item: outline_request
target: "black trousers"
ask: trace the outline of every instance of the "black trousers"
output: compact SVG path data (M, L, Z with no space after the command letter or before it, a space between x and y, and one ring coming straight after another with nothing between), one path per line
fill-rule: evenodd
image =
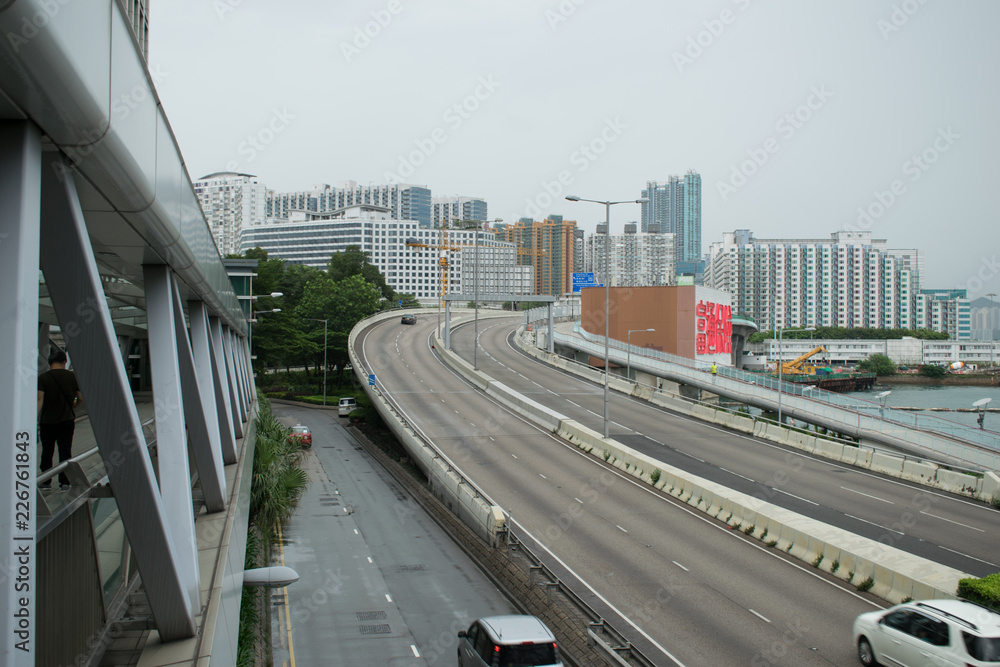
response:
M60 463L72 457L72 442L75 426L75 421L66 421L54 424L39 424L39 434L42 444L42 451L40 465L40 469L43 473L53 467L53 456L57 445ZM69 479L64 473L60 473L59 478L59 483L69 485Z

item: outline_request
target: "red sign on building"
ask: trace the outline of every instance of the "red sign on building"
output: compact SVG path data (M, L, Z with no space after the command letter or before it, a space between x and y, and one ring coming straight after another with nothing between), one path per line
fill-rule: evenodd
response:
M731 307L699 299L696 310L696 323L697 327L696 340L696 354L715 354L722 353L731 354L732 348L731 338L732 334Z

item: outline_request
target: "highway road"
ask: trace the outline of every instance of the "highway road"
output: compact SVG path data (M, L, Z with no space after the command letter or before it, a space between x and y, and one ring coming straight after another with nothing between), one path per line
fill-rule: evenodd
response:
M879 605L837 580L743 535L597 460L529 424L474 389L444 366L430 348L431 317L407 327L392 319L368 328L357 338L366 364L411 419L489 496L511 514L512 520L546 545L555 568L573 572L563 577L580 595L602 610L612 607L629 619L623 622L607 611L607 616L658 664L718 666L725 664L780 665L856 665L850 630L854 617ZM553 387L567 391L571 380L563 375ZM593 385L581 389L578 398L597 395Z
M1000 570L996 535L1000 534L1000 513L989 505L811 455L776 443L729 431L611 391L611 437L668 464L799 513L976 576L984 576ZM479 368L517 391L597 431L603 433L603 387L572 376L529 357L515 347L510 337L521 319L481 321L480 326ZM452 349L471 364L473 326L461 326L452 336Z

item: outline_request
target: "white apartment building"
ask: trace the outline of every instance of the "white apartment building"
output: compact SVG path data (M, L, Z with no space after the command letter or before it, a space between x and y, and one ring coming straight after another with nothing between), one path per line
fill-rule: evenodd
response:
M442 244L441 232L421 227L416 221L393 219L387 206L350 206L331 212L289 211L289 220L276 220L245 230L240 238L239 253L260 246L270 257L280 258L292 263L321 268L326 268L332 255L354 244L367 254L370 262L385 276L387 284L397 292L415 295L422 303L436 303L442 286L441 258L447 258L449 264L448 293L470 291L472 286L463 291L463 263L475 261L468 252L474 249L475 231L447 230ZM522 284L525 278L505 262L517 257L513 244L497 241L493 232L480 232L479 244L482 267L492 267L502 275L520 275ZM489 285L489 278L480 277Z
M488 210L487 203L481 198L458 196L431 197L431 227L449 226L454 221L473 220L486 221L488 216Z
M308 191L279 193L272 190L267 191L265 205L266 219L289 219L290 211L300 210L324 213L358 205L379 206L389 208L392 218L399 220L414 220L424 227L431 227L431 192L426 186L406 184L361 185L355 181L344 181L334 187L326 184L313 185Z
M625 234L611 235L608 256L612 286L658 286L675 284L675 235L671 233L636 233L636 223L627 223L625 227ZM598 224L598 233L588 235L584 244L584 272L594 272L598 283L603 282L605 274L605 243L604 224Z
M958 361L969 364L988 365L1000 362L1000 341L927 340L908 337L891 340L845 340L805 339L783 340L780 345L781 358L786 362L793 360L819 346L826 350L809 359L812 364L828 363L838 365L854 365L874 354L885 354L896 363L902 365L916 365L923 364L946 365ZM772 362L778 358L779 342L771 338L759 343L747 343L745 350Z
M732 294L734 312L749 316L763 330L780 327L835 326L840 327L913 328L917 325L916 303L920 288L922 258L918 250L888 249L885 240L874 240L868 231L843 231L832 233L830 239L755 239L748 229L723 234L723 241L711 244L704 279L706 285Z
M253 175L231 172L217 172L203 177L194 182L194 188L220 254L224 256L238 252L241 231L265 222L265 205L266 187Z
M950 338L954 340L968 340L973 339L971 310L970 303L965 289L926 290L921 290L916 300L916 328L924 328L949 334Z
M514 243L495 240L493 233L482 233L479 240L478 255L475 247L463 247L461 251L461 278L462 292L470 296L478 293L480 299L487 300L493 295L533 295L533 285L534 267L530 265L518 265L517 260L517 249Z

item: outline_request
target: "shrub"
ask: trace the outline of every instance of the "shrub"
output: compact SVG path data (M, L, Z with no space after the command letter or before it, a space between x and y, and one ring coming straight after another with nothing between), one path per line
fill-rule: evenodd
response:
M857 368L864 371L873 372L877 375L882 376L892 375L896 374L897 368L895 363L887 356L881 353L875 353L858 363Z
M755 525L751 525L744 529L743 528L743 532L747 535L751 535L755 530Z
M931 365L921 365L918 370L919 375L932 378L939 378L943 377L948 373L945 369L939 366Z
M834 560L832 564L831 565L831 572L834 573L838 571L840 566L840 563L839 558L838 560Z
M818 568L824 559L824 554L819 554L814 560L812 564L814 567Z
M869 576L856 586L859 592L864 592L868 591L872 588L874 584L874 580L872 576Z
M1000 612L1000 573L995 573L982 578L965 578L960 580L957 588L956 595Z
M651 475L651 480L654 485L658 483L662 472L658 469L654 469Z
M768 547L772 547L773 548L777 543L777 539L772 539L766 543Z

